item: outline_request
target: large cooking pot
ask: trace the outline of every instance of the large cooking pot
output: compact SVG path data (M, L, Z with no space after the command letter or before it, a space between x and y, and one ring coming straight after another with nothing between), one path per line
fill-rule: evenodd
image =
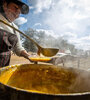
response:
M79 69L71 68L62 67L58 66L42 64L24 64L20 65L16 65L10 66L3 68L0 69L0 87L3 87L4 90L11 93L11 100L90 100L90 73L87 71Z

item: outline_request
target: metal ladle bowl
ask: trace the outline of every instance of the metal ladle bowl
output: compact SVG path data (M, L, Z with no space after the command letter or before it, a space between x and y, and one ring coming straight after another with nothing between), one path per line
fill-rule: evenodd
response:
M44 48L40 47L42 48L38 49L38 54L39 56L41 52L44 56L50 57L55 55L59 50L60 49L54 48ZM40 51L39 52L39 50L40 50Z
M12 28L18 32L20 33L31 41L37 46L38 50L37 54L38 53L39 56L40 54L41 53L45 56L50 57L56 55L56 53L60 50L57 48L44 48L42 47L36 42L28 36L19 30L5 22L6 21L0 20L0 22L1 22L6 25Z

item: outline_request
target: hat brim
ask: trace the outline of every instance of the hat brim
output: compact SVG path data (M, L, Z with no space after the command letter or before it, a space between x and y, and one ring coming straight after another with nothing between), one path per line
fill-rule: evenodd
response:
M14 2L14 3L20 6L21 6L21 13L24 14L28 14L29 12L29 6L21 1L17 1L19 0L15 1Z

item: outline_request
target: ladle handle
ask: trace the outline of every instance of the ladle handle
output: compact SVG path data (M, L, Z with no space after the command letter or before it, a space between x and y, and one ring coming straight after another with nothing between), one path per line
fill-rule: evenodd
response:
M14 27L10 25L4 21L0 19L0 23L1 22L8 26L12 28L23 35L35 44L38 48L39 50L41 47L41 46L35 42L35 41L25 34L19 30Z

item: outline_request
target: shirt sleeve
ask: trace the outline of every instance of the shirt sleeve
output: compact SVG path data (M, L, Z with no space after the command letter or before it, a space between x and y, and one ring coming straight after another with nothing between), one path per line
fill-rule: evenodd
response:
M24 50L25 50L24 47L23 48L20 40L20 33L16 31L15 32L16 36L17 34L18 41L15 47L14 48L13 52L17 53L15 54L19 56L20 56L21 51ZM15 25L15 27L16 27L16 26Z
M16 55L20 56L21 51L24 50L25 50L24 47L23 48L20 40L20 36L19 33L17 33L18 41L15 47L14 46L14 51L16 54Z

